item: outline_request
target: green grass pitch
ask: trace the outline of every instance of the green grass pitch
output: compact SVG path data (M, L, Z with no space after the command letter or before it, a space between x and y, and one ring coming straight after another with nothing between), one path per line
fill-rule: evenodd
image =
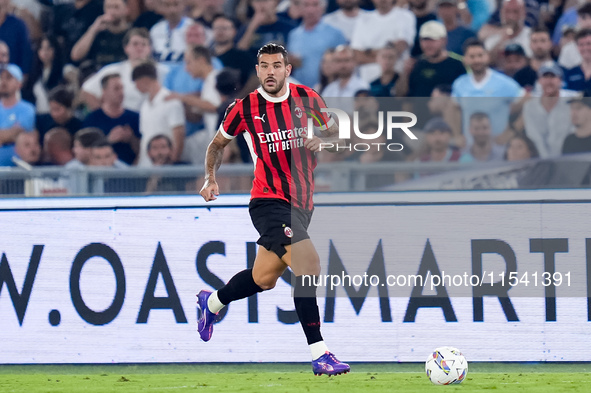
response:
M197 365L177 364L155 365L94 365L0 366L0 392L52 393L87 392L224 392L232 393L245 392L299 393L304 392L341 393L372 392L457 392L490 391L543 393L548 392L588 392L591 385L591 363L471 363L466 381L460 385L446 386L436 386L431 384L424 373L424 365L416 363L396 364L381 363L375 364L352 364L352 373L335 377L313 376L310 365L298 364L201 364Z

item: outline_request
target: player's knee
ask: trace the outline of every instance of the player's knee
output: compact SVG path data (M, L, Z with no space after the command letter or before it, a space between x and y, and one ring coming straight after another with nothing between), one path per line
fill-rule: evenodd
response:
M276 284L277 279L271 280L272 279L268 279L264 280L260 280L260 282L257 282L257 285L264 291L269 290L274 288Z
M256 284L264 291L269 290L275 287L278 278L273 275L266 274L260 275L253 274L253 278Z
M320 274L321 270L320 261L318 255L316 255L318 254L310 256L311 257L305 261L302 261L302 268L303 274L310 275L314 275L316 276Z

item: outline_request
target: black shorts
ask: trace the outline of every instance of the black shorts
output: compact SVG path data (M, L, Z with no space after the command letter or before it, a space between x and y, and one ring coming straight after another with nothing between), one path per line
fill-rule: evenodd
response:
M250 201L249 208L249 212L253 223L260 236L256 243L275 253L281 258L286 252L285 246L310 238L307 231L313 212L293 207L286 201L275 198L255 198Z

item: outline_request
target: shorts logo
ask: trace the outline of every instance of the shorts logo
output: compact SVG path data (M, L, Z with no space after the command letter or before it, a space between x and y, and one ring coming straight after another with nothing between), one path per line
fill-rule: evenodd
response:
M302 117L303 113L302 109L300 107L296 107L295 110L295 114L298 119Z
M284 228L284 233L288 238L292 238L293 236L293 232L291 228L286 226Z

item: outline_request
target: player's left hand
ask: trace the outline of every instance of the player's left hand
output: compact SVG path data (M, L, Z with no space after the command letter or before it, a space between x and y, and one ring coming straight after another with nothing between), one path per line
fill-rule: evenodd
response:
M304 141L304 147L314 152L316 152L320 151L320 147L323 142L323 140L317 136L313 136L312 138L306 138Z

